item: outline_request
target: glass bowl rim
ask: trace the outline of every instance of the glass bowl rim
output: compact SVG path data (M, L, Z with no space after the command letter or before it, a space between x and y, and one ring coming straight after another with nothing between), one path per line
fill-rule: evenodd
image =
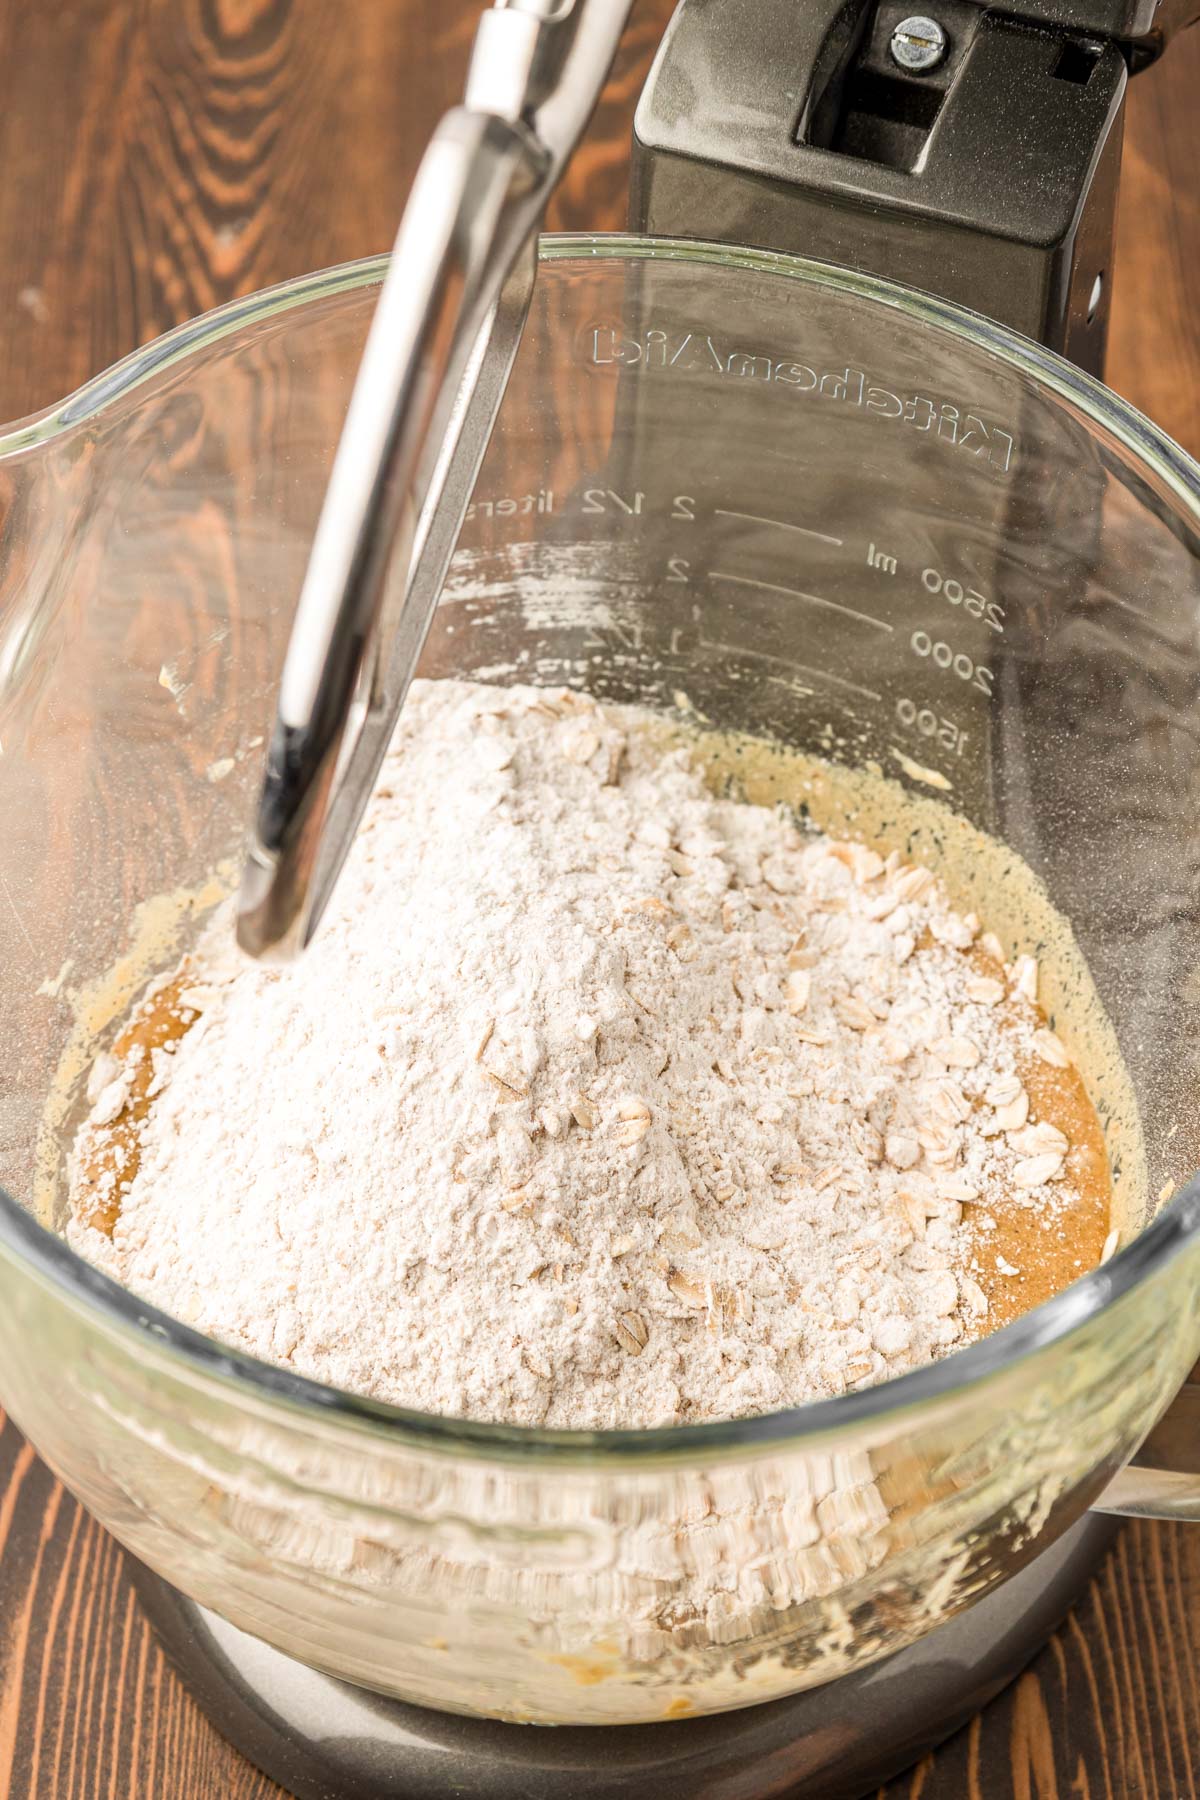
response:
M152 1307L89 1264L0 1187L0 1245L73 1308L98 1317L101 1327L181 1360L197 1373L259 1400L431 1449L525 1460L636 1464L756 1450L849 1431L907 1409L956 1398L1066 1339L1158 1272L1200 1236L1200 1178L1195 1178L1110 1261L998 1331L940 1360L865 1389L766 1414L707 1424L599 1431L552 1430L431 1415L346 1392L230 1349ZM1144 415L1101 383L1047 349L965 308L884 280L798 257L704 242L609 234L575 233L542 236L539 261L666 260L749 271L809 283L887 307L920 324L952 331L1028 375L1120 441L1166 485L1200 532L1200 466ZM246 326L314 301L366 290L382 281L389 258L378 256L315 272L227 303L160 336L105 370L58 404L0 429L0 459L38 447L100 414L160 372Z

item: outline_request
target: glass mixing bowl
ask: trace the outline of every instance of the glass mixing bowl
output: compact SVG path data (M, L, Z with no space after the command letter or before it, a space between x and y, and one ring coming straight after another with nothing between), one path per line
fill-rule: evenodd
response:
M166 963L237 868L288 628L340 422L382 269L377 262L331 271L223 308L140 351L61 405L0 437L0 1003L5 1053L0 1096L0 1396L53 1469L118 1538L183 1591L294 1657L353 1681L433 1707L552 1722L676 1718L786 1694L898 1648L1005 1580L1095 1502L1200 1512L1200 1479L1122 1468L1179 1386L1200 1348L1200 1188L1158 1209L1159 1187L1200 1167L1197 821L1200 817L1199 470L1130 408L1047 353L929 298L787 258L643 239L547 239L529 328L424 655L425 674L573 685L825 757L835 771L874 767L904 790L913 850L968 900L976 864L960 851L973 826L1015 851L1045 884L1041 901L994 873L982 909L1010 945L1037 948L1067 915L1091 976L1056 954L1048 1006L1093 1075L1110 1138L1128 1247L1037 1312L935 1366L843 1398L739 1423L603 1435L534 1432L431 1418L345 1395L233 1354L141 1304L79 1261L50 1230L89 1048L145 974Z

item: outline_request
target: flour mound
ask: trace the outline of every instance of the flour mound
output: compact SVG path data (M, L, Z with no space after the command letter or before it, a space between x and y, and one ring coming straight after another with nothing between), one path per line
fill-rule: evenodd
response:
M1025 1124L1017 1070L1042 1022L1015 974L978 947L979 922L954 915L929 872L797 830L784 814L711 796L683 750L662 750L643 714L603 711L581 696L444 683L416 684L328 921L301 965L280 972L238 959L224 908L189 961L184 1031L154 1055L154 1092L111 1238L76 1213L71 1243L145 1299L227 1344L331 1384L429 1412L558 1427L634 1427L756 1414L870 1383L930 1360L985 1328L987 1299L967 1269L963 1208L1015 1190L1051 1205L1064 1169L1056 1133ZM130 1075L106 1056L75 1167L119 1124Z

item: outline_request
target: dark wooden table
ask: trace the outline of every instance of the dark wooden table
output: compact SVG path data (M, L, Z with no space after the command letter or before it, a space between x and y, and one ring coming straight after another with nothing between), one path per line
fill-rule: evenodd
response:
M47 404L134 346L195 312L282 278L387 247L415 161L435 117L459 95L475 0L0 0L0 417L8 419ZM265 1800L282 1792L237 1756L200 1715L163 1661L139 1613L118 1548L72 1501L0 1416L0 1800ZM1014 1688L920 1768L886 1791L894 1800L1195 1800L1200 1793L1200 1527L1129 1526L1081 1606ZM1127 142L1110 379L1195 454L1200 447L1200 116L1200 30L1134 85ZM553 226L614 228L623 222L626 152L632 105L672 0L640 0L613 83L553 210Z

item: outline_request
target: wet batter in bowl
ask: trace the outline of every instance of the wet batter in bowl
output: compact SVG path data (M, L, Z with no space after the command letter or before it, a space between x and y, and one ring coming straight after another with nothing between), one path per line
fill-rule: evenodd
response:
M953 908L933 874L900 853L801 829L794 813L713 794L696 748L670 744L650 714L604 710L582 696L442 683L416 687L328 924L299 968L275 972L238 959L223 911L187 959L153 988L91 1072L91 1111L73 1153L71 1242L140 1295L221 1340L319 1379L423 1410L551 1426L640 1426L756 1413L878 1382L983 1334L1094 1266L1111 1244L1111 1179L1102 1126L1070 1054L1040 1007L1038 961L1006 952L974 913Z

